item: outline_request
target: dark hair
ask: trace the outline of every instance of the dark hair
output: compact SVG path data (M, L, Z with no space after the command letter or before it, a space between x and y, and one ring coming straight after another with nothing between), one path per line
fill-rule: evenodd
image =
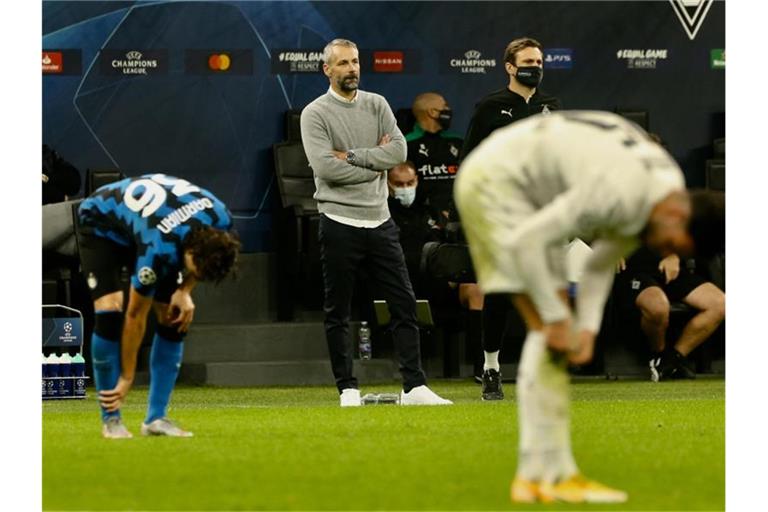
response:
M220 230L209 227L194 228L187 236L183 243L184 251L190 250L200 280L218 283L231 273L235 274L239 251L241 245L235 233Z
M542 45L537 40L527 37L519 38L512 41L506 47L504 55L504 62L507 62L516 65L516 54L523 49L530 47L534 47L542 51Z
M691 211L691 219L689 225L689 231L693 241L695 254L697 258L707 259L725 251L725 193L717 191L700 189L690 191Z

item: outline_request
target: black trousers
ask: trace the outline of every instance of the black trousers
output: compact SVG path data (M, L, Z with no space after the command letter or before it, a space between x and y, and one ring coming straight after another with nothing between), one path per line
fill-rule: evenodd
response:
M319 236L325 295L325 330L333 372L339 392L347 388L358 388L358 383L353 374L353 344L349 331L351 303L356 271L361 266L365 266L373 285L373 289L386 301L391 315L391 325L394 347L398 357L405 391L426 383L426 377L421 367L420 342L416 311L416 299L410 282L402 249L399 242L399 229L391 218L379 227L371 229L354 227L336 222L322 214L319 227Z

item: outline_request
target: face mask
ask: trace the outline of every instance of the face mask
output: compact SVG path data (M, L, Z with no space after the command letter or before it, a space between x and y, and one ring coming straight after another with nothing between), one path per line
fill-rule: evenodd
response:
M541 82L543 77L543 69L537 66L525 66L523 67L518 67L515 76L518 82L525 86L533 88L538 86Z
M416 196L416 186L411 187L398 187L393 189L394 193L394 197L405 207L410 207L414 201Z
M452 117L452 109L445 109L440 111L439 110L438 122L444 131L445 130L449 129L451 123Z

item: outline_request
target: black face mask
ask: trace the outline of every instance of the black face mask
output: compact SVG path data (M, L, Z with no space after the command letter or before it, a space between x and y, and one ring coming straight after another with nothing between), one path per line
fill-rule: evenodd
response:
M451 123L452 117L452 109L446 109L439 111L438 122L444 131L445 130L449 129Z
M519 83L528 87L535 88L541 83L543 76L543 69L537 66L526 66L522 67L518 67L515 77Z

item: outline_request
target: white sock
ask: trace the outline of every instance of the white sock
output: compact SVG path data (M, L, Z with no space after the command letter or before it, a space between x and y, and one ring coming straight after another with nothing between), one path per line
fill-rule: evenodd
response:
M493 352L489 352L485 351L484 356L485 360L483 370L493 369L497 371L501 370L500 369L499 360L499 350Z
M518 472L520 477L535 480L556 481L570 476L578 471L571 451L570 436L569 393L569 378L565 365L561 362L554 362L549 354L543 332L533 331L526 338L519 366L517 386L520 430L520 445L519 449L521 456Z
M537 331L530 331L525 339L518 367L516 390L518 409L518 416L519 432L517 477L529 480L539 480L543 475L543 463L540 450L537 444L537 411L535 387L535 376L545 349L543 332Z

